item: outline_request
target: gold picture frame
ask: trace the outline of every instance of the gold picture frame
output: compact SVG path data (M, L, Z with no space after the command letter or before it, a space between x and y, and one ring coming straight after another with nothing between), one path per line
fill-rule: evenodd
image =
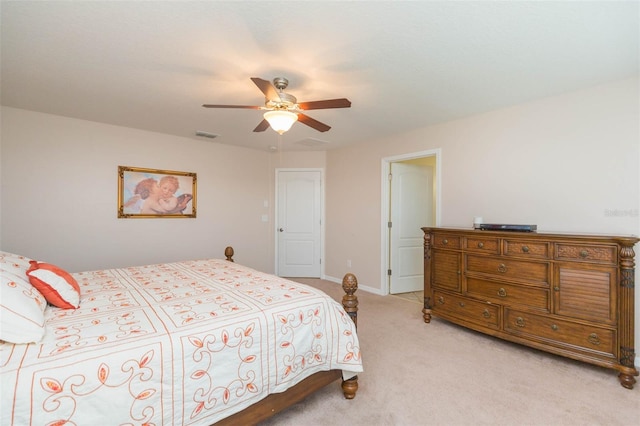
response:
M197 177L196 173L122 166L118 166L118 218L196 218L196 195Z

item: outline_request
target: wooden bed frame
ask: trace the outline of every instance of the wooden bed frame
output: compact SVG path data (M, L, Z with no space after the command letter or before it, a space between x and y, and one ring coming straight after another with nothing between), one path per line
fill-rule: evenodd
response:
M330 370L313 374L296 385L281 393L272 394L242 411L224 419L216 423L216 425L254 425L291 406L301 401L316 391L342 378L342 370ZM357 328L358 299L355 295L358 286L356 276L347 272L342 281L342 287L345 293L342 299L343 307L352 319ZM353 399L358 389L358 376L354 377L348 380L342 380L341 384L342 390L346 399ZM225 250L226 260L233 262L234 249L228 246Z

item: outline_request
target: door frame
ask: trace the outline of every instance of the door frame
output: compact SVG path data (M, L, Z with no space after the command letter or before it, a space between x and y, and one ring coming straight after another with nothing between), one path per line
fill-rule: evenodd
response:
M389 295L389 281L387 272L390 267L389 263L390 257L390 243L388 227L389 218L389 207L391 200L391 195L389 185L389 176L391 167L391 163L427 157L435 157L435 204L435 226L440 226L441 214L441 148L381 158L381 165L381 219L381 270L380 272L382 295Z
M320 172L320 216L321 220L320 229L320 253L321 257L320 268L320 278L325 278L325 219L325 180L323 168L276 168L275 170L274 206L274 219L273 221L274 243L275 250L274 255L274 267L275 275L279 277L279 240L278 236L279 190L279 172Z

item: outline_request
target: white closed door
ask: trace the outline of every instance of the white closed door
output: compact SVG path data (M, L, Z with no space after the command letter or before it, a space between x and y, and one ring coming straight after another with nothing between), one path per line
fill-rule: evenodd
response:
M432 224L433 174L430 166L397 162L390 165L391 169L390 238L390 260L389 291L393 294L418 291L423 290L424 252L424 234L421 228Z
M319 278L321 273L321 172L316 170L308 171L296 171L278 170L277 175L277 223L276 223L278 267L277 275L285 277L306 277Z

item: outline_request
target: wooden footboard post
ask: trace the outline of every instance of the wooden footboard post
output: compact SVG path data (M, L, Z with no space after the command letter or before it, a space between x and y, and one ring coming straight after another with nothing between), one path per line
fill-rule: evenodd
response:
M357 329L357 321L358 301L357 296L355 296L358 286L357 279L354 274L348 273L343 277L342 284L342 288L346 294L343 296L342 303L345 310L349 315L353 321Z
M233 258L232 258L234 254L234 249L230 246L229 246L225 248L225 252L224 252L227 261L234 262Z
M346 312L352 318L357 330L357 321L358 301L357 296L355 296L358 286L357 279L353 273L347 273L342 280L342 287L345 292L342 301L343 306ZM358 377L357 375L349 379L342 381L342 389L346 399L352 399L354 398L358 388Z

